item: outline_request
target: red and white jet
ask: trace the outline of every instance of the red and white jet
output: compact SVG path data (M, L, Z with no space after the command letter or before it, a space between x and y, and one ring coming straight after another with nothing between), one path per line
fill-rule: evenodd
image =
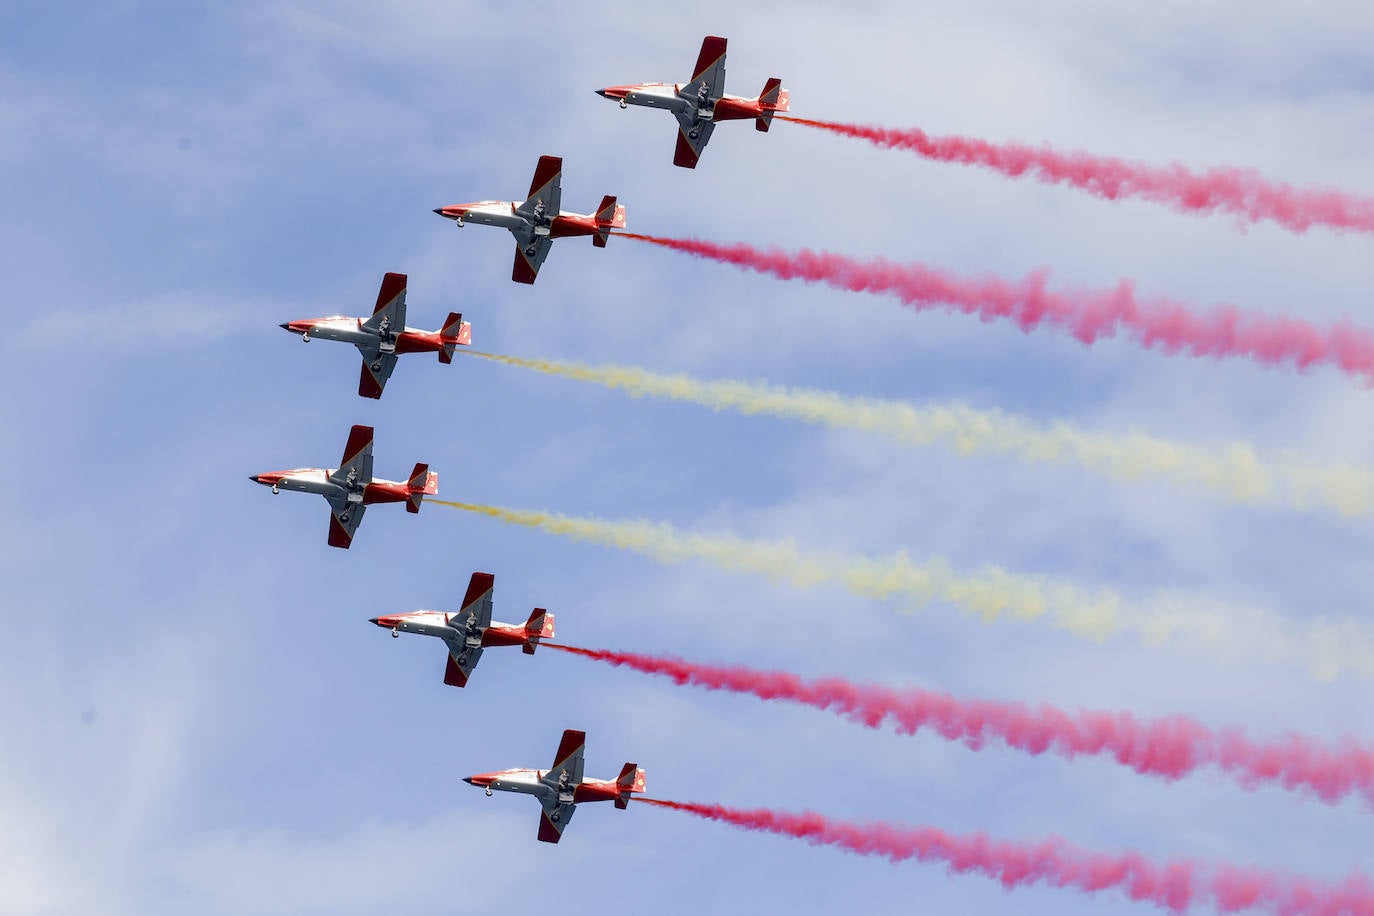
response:
M375 480L372 475L373 427L354 425L351 430L340 466L336 469L302 468L251 475L250 480L272 488L274 495L284 489L321 495L329 502L331 513L328 541L330 546L348 549L368 504L404 502L409 513L418 513L424 496L438 494L438 474L430 471L427 464L417 462L409 480L405 482Z
M553 239L591 235L594 246L604 249L611 230L625 227L625 209L614 196L604 196L598 210L592 214L584 215L561 211L561 157L541 156L526 200L522 202L488 200L435 208L435 213L452 220L460 228L469 222L506 228L513 234L517 245L512 276L514 282L533 284L540 268L551 248Z
M360 396L379 399L400 354L437 352L440 363L451 363L456 346L471 344L471 323L463 321L461 313L450 313L444 327L433 332L406 327L406 274L388 272L384 275L372 316L368 318L337 316L291 321L279 326L299 336L305 343L315 338L354 343L363 357L358 392Z
M465 777L464 782L483 788L489 797L496 790L534 795L541 802L542 814L537 838L544 842L557 844L578 803L612 800L619 809L627 808L632 794L645 792L645 771L633 763L626 763L615 780L588 779L583 776L585 732L576 730L565 730L552 768L548 770L526 769L513 769Z
M694 168L718 121L754 118L757 131L768 132L774 113L789 111L789 96L778 78L769 78L757 99L724 94L725 64L727 39L708 35L703 41L692 79L687 83L649 83L608 87L594 91L605 98L617 100L622 108L634 105L670 110L677 119L680 127L673 163L678 167Z
M465 687L485 648L491 646L520 646L525 654L533 655L541 639L554 637L555 615L537 607L523 625L492 622L494 574L474 571L460 610L452 614L429 609L370 618L370 622L391 630L393 638L403 631L441 638L449 648L444 683L456 687Z

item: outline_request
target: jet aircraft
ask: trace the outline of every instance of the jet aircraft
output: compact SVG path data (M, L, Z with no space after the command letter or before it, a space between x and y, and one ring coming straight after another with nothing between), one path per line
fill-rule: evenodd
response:
M591 236L595 247L605 248L611 230L625 227L625 209L614 196L604 196L596 213L584 215L560 211L562 158L541 155L526 200L521 203L489 200L435 208L434 213L453 220L460 229L468 222L507 228L516 239L516 249L512 278L515 282L533 284L554 240L566 237Z
M703 41L692 80L687 83L650 83L616 86L595 90L602 97L618 101L622 109L632 105L670 110L680 123L673 165L694 169L713 131L716 122L741 119L754 119L757 131L768 132L774 113L789 111L789 96L778 78L770 78L757 98L749 99L724 93L726 48L727 39L708 35Z
M534 795L541 803L542 813L538 834L539 841L557 844L577 805L584 802L612 800L620 810L628 806L632 793L643 793L645 789L645 772L634 763L626 763L615 780L588 779L583 777L585 732L577 730L565 730L552 768L548 770L526 769L513 769L465 777L464 782L483 788L489 797L496 790Z
M461 313L451 313L440 331L430 332L406 327L406 274L388 272L384 275L372 316L368 318L337 316L291 321L279 326L299 336L305 343L315 338L353 343L363 356L358 392L360 396L378 399L401 354L437 352L439 361L446 364L451 363L456 345L469 345L471 341L471 324L463 321Z
M331 513L328 541L330 546L348 549L368 505L380 503L405 502L407 512L418 513L424 496L438 494L438 474L430 471L427 464L417 463L407 483L373 479L373 427L356 425L351 429L340 467L336 469L302 468L252 475L249 480L272 488L274 495L284 489L321 495L328 501Z
M540 640L554 637L555 616L542 608L535 608L525 624L508 624L491 621L494 574L474 571L459 612L452 614L431 610L421 610L371 618L370 622L391 630L393 638L403 631L438 637L447 644L448 653L444 684L464 688L485 647L490 646L520 646L525 654L534 654Z

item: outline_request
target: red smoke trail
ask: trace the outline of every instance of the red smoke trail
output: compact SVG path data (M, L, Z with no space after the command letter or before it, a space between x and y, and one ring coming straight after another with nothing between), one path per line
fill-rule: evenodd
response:
M977 750L997 738L1008 746L1037 756L1047 752L1070 758L1088 755L1107 755L1136 772L1175 781L1209 765L1220 768L1249 790L1270 782L1292 790L1309 789L1325 801L1333 804L1356 792L1374 803L1374 750L1347 743L1333 750L1299 734L1268 744L1255 743L1236 731L1214 731L1183 715L1144 722L1127 713L1083 711L1071 713L1051 706L959 699L948 694L914 688L895 689L834 678L806 680L790 673L761 671L744 667L703 665L668 657L582 648L545 642L546 646L613 665L669 678L679 684L753 695L765 700L787 700L831 712L874 729L891 720L899 734L914 734L925 728Z
M860 824L834 821L812 812L797 814L761 809L737 809L719 805L674 802L645 798L643 802L754 831L769 832L806 840L814 845L832 845L860 854L886 857L894 863L912 860L944 863L950 871L961 874L981 874L998 880L1006 889L1041 884L1090 892L1118 889L1130 898L1180 912L1195 904L1209 903L1225 914L1259 906L1283 916L1367 916L1374 913L1374 882L1357 871L1335 886L1275 871L1177 860L1156 864L1137 852L1106 854L1080 849L1056 837L1036 842L999 841L980 833L959 837L931 827L904 827L882 823Z
M1197 356L1246 357L1271 365L1290 365L1304 370L1316 364L1330 364L1367 382L1374 380L1374 332L1342 323L1322 328L1300 319L1272 317L1226 305L1202 313L1170 299L1139 300L1129 279L1110 290L1049 292L1047 271L1040 270L1012 283L995 277L968 278L917 263L897 264L881 259L861 260L826 252L763 250L746 243L726 244L621 232L621 236L784 279L818 282L849 291L892 294L917 311L941 307L989 320L1011 318L1027 333L1043 323L1065 329L1085 345L1124 332L1146 348Z
M1106 199L1137 198L1165 205L1183 213L1228 213L1250 222L1270 220L1298 234L1315 225L1374 233L1374 197L1356 195L1329 188L1302 188L1267 180L1251 168L1218 167L1197 174L1176 163L1161 167L1078 151L1060 152L1047 146L1035 147L1019 143L995 143L959 135L933 137L918 129L896 129L814 120L778 115L780 119L868 141L878 146L906 150L935 161L980 166L1014 178L1029 174L1045 183L1069 185Z

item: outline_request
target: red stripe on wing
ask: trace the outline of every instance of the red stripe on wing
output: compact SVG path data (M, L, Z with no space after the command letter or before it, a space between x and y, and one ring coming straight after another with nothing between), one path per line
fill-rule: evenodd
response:
M561 172L561 157L551 156L541 156L534 175L527 198L532 198L549 183L558 177Z
M379 399L382 395L383 389L375 374L371 370L368 363L365 359L362 364L358 390L360 396L373 399Z
M470 579L469 585L460 609L466 610L494 588L494 575L486 572L474 572Z
M720 59L726 55L727 41L724 37L706 36L703 41L693 76L693 81L699 79L704 72L716 64Z
M328 541L329 546L345 549L348 549L351 544L352 537L331 511Z
M406 290L407 278L406 274L388 272L384 275L374 310L374 314L381 311Z

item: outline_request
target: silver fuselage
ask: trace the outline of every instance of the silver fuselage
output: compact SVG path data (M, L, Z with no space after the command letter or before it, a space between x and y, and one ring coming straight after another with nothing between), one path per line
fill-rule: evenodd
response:
M330 479L329 475L331 471L319 468L302 468L285 472L274 486L288 490L322 495L332 503L361 503L364 498L364 488L360 486L353 488L348 488Z
M381 353L394 353L396 349L396 337L405 332L405 328L389 327L384 335L376 330L364 328L361 319L356 317L331 316L317 320L302 337L306 341L316 338L342 342L368 347L377 347Z
M481 647L481 630L471 633L468 627L462 625L462 617L458 614L448 614L444 612L425 610L399 615L394 629L405 632L441 638L447 641L466 644L470 647ZM450 618L461 626L449 625Z

